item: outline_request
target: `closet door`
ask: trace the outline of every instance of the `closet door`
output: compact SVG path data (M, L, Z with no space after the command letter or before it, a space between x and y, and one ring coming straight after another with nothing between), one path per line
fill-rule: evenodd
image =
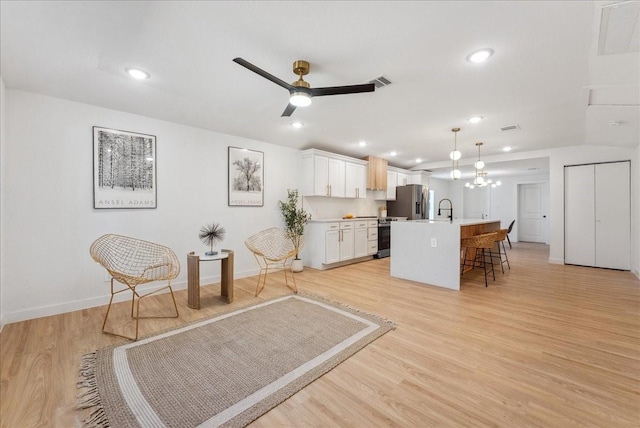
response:
M581 165L565 167L564 171L565 177L565 251L564 260L566 264L572 264L590 266L595 266L596 261L595 242L595 182L595 165Z
M595 165L595 240L596 256L594 266L625 270L630 270L630 162L617 162Z

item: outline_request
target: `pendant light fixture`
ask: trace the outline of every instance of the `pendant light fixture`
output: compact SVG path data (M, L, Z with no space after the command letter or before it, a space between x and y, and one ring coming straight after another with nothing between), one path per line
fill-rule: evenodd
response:
M477 142L476 145L478 148L478 160L474 163L475 169L475 177L472 183L465 183L465 187L472 189L477 188L475 187L482 188L488 186L495 188L501 185L500 180L494 183L491 179L487 179L488 172L484 172L485 163L481 159L481 146L484 144L481 142Z
M461 172L458 168L458 162L461 157L461 152L457 150L457 134L460 130L460 128L452 128L452 132L454 132L454 149L449 155L452 160L452 170L450 174L451 178L455 180L461 178Z
M481 186L486 185L485 178L486 174L483 170L485 164L480 158L480 150L483 143L481 142L477 142L476 145L478 148L478 159L474 164L476 171L474 182L475 185Z

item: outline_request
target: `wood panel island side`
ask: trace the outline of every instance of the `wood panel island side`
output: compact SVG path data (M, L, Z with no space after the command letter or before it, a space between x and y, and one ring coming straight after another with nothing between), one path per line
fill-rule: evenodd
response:
M455 290L460 290L460 266L461 256L460 239L467 237L500 230L500 220L457 219L452 222L436 220L418 220L398 222L391 222L391 249L390 272L391 276Z

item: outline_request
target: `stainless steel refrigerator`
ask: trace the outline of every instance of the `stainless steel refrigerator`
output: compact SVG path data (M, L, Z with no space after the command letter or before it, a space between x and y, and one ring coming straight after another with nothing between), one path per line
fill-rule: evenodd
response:
M428 186L416 184L396 187L396 201L387 201L388 216L395 217L407 217L408 220L425 219L429 217L429 203Z

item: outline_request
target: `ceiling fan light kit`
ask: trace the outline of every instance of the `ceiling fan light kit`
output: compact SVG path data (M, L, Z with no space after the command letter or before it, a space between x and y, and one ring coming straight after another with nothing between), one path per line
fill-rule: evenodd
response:
M311 105L312 101L310 96L307 94L303 92L292 92L289 101L289 103L297 107L305 107Z
M242 66L288 90L290 94L289 104L287 106L281 116L291 116L297 107L305 107L310 105L312 97L319 96L350 94L356 93L371 92L375 92L375 85L371 83L356 85L316 88L311 88L310 84L303 80L303 76L309 74L310 65L308 61L300 60L294 61L293 66L293 72L298 76L298 80L289 84L256 66L237 56L233 61Z

